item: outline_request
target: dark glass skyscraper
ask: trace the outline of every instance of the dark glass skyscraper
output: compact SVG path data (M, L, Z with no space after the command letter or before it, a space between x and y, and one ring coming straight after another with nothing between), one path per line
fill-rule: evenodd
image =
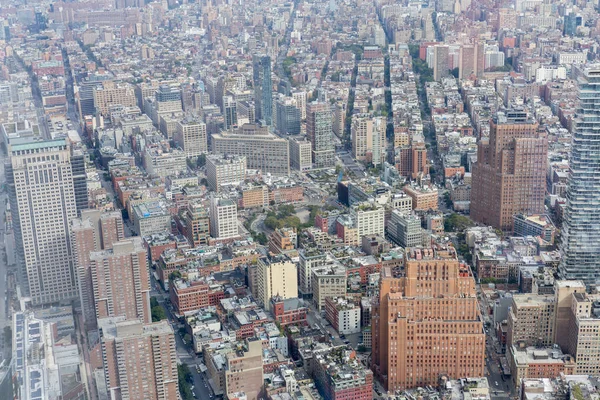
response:
M574 67L574 74L579 86L579 103L573 123L572 146L569 164L569 173L567 181L566 204L563 223L561 253L562 257L559 267L560 278L583 280L588 286L600 283L600 64L591 66Z
M272 112L273 106L272 101L271 59L268 55L253 55L253 79L256 109L256 121L262 121L267 125L272 125Z

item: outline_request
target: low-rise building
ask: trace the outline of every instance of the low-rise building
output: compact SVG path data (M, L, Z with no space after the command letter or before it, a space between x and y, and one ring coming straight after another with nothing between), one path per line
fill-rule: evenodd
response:
M133 220L136 233L141 237L149 236L155 233L159 233L167 231L171 232L171 216L164 202L162 201L154 201L138 204L133 207Z
M330 400L341 400L351 398L355 400L371 400L373 397L373 375L372 371L368 369L356 358L356 354L354 350L349 350L344 346L315 351L311 363L311 368L317 389L324 398Z
M361 308L351 300L353 299L329 297L325 299L325 312L326 318L335 330L340 334L348 334L359 333L361 330Z

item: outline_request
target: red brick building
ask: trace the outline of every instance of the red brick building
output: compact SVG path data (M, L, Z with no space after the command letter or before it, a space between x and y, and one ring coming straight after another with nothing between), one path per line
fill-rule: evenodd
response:
M299 299L295 298L286 299L284 300L278 297L272 297L270 301L271 303L271 309L276 320L282 327L290 324L301 325L306 325L307 321L307 312L308 310Z

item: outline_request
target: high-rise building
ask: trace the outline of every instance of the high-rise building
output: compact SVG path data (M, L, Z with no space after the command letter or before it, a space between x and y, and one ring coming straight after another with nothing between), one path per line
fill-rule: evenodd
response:
M448 61L449 53L449 47L445 45L436 45L432 47L433 51L433 79L436 81L440 81L444 77L449 75Z
M213 197L210 202L210 232L212 237L218 239L226 239L239 237L237 213L237 206L231 199Z
M307 106L307 122L306 127L307 131L307 135L312 145L313 159L314 168L331 168L335 163L335 149L332 130L332 119L330 107L328 103L312 103Z
M296 135L300 133L301 114L295 99L288 97L283 97L276 100L276 129L281 134L285 134Z
M150 284L149 269L147 261L147 252L142 243L142 238L134 237L113 243L111 248L90 253L89 258L95 308L97 318L124 316L128 320L137 320L145 322L151 322L151 315L149 294L150 290Z
M575 13L572 10L569 14L564 16L564 27L563 31L564 35L572 36L576 35L578 27L582 25L582 16Z
M293 169L303 171L311 169L312 165L312 146L310 142L306 138L301 139L294 138L289 140L290 156L290 165Z
M283 256L275 256L271 257L264 257L259 259L256 273L257 293L258 295L257 300L259 304L265 308L270 307L270 299L274 296L278 296L282 299L294 298L298 297L298 292L297 269L296 265Z
M237 126L238 122L237 113L237 103L232 96L223 96L223 106L222 106L225 123L224 128L227 130Z
M555 297L552 295L534 295L530 294L515 294L512 298L512 303L509 308L508 323L507 348L521 344L528 346L549 346L553 344L555 336L554 332L555 310Z
M253 80L255 96L254 99L256 106L256 121L264 121L265 125L272 125L272 101L273 103L272 96L271 57L264 55L253 55Z
M300 298L308 299L312 297L312 272L313 268L324 265L326 261L326 254L315 248L304 248L299 251L299 264L298 269Z
M98 210L86 210L82 212L81 217L73 220L71 230L71 242L74 258L74 268L78 280L79 296L85 324L87 328L92 329L96 326L96 316L90 260L90 253L105 249L111 249L114 243L124 239L124 230L122 217L120 212L111 212L103 213Z
M579 104L573 123L572 143L567 182L566 205L564 210L561 249L562 257L558 270L562 279L583 280L587 286L600 283L600 206L598 202L600 195L600 147L596 146L600 138L600 110L596 99L600 94L600 64L586 67L575 68L574 73L579 85Z
M466 79L472 76L479 77L484 71L484 63L485 59L484 52L484 44L477 42L474 44L468 44L461 46L459 54L459 79Z
M246 174L246 156L212 155L208 155L206 161L206 174L209 188L217 192L221 190L223 186L227 186L238 185L245 180Z
M299 92L294 92L290 95L296 100L296 104L301 114L301 119L303 120L307 119L306 118L307 93L304 91L297 91Z
M104 318L98 321L106 391L109 399L118 399L178 400L179 394L177 363L177 357L173 330L166 320L154 323L143 323L137 320L124 320L120 318Z
M336 103L335 105L332 129L335 135L341 138L344 133L345 124L345 120L347 112L346 105L345 103Z
M422 239L421 219L416 215L411 212L404 212L397 210L393 210L388 224L387 231L389 236L392 241L402 247L413 247L421 245Z
M76 278L73 266L70 232L71 221L77 217L77 209L70 147L64 139L16 144L9 147L10 160L5 167L18 258L20 263L19 276L24 292L29 293L33 304L51 303L78 297Z
M194 247L208 244L210 235L208 209L199 199L195 201L189 201L182 218L185 228L185 234L190 244Z
M544 200L546 184L546 173L548 142L545 134L538 131L538 124L523 111L510 111L505 113L500 112L490 121L490 137L480 139L478 146L478 158L472 170L471 216L474 220L507 231L513 231L513 215L518 213L539 214L544 212Z
M361 240L363 236L370 235L377 235L384 236L385 226L385 212L384 208L378 205L366 202L364 202L352 208L351 213L352 219L357 230L358 240Z
M429 166L427 160L427 149L425 145L424 135L417 133L412 136L409 144L403 146L395 149L395 158L397 171L401 176L416 179L427 176L429 173Z
M185 120L178 122L176 131L174 135L174 139L176 143L184 152L187 157L195 157L208 152L208 148L206 124L200 121L185 119Z
M370 156L372 151L373 135L373 122L368 113L360 115L353 116L351 129L352 151L354 158L360 161L366 161L368 156Z
M405 270L396 271L389 267L382 267L379 296L372 310L372 370L379 377L388 391L402 390L419 386L436 385L441 375L454 379L462 377L483 376L485 365L485 333L476 295L475 281L469 268L458 261L454 248L437 245L432 248L406 248L404 258Z
M354 158L361 161L365 161L374 165L381 165L385 151L385 120L378 118L373 118L368 114L361 114L353 117L351 129L352 151Z
M257 400L262 390L264 380L263 369L263 353L262 342L259 340L247 340L243 345L239 351L228 353L226 359L227 363L224 375L226 393L228 398L232 399L241 397L236 393L244 393L246 400Z
M158 113L169 112L174 113L182 111L181 91L180 89L166 84L164 84L159 86L158 90L155 93L155 100L156 110Z

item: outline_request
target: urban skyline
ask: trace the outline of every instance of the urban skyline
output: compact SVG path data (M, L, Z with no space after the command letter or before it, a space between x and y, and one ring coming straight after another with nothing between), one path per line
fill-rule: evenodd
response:
M399 399L560 400L597 399L600 374L600 104L600 2L568 0L295 0L287 2L250 0L4 0L0 7L0 399L126 400L395 400Z

